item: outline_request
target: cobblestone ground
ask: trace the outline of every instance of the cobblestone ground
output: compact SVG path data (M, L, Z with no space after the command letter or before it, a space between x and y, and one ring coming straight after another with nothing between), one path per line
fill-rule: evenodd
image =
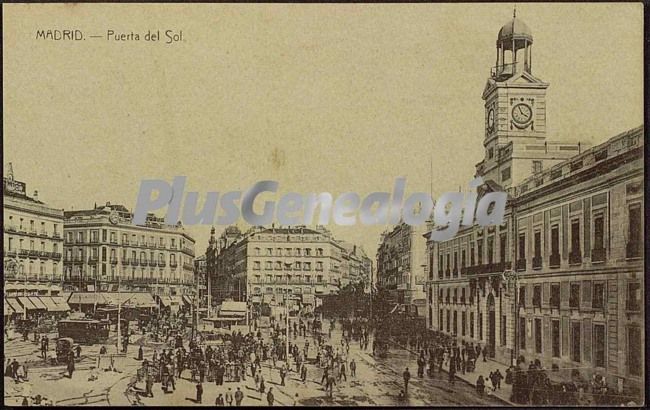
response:
M168 393L163 392L159 383L154 384L154 398L143 397L144 383L135 383L135 374L141 363L135 359L138 343L142 336L133 336L127 357L116 357L115 362L118 372L97 370L96 365L100 345L84 346L73 377L69 380L64 366L46 365L38 355L38 347L35 343L14 339L5 343L5 360L15 358L21 362L27 361L29 381L16 384L11 378L5 377L5 405L19 405L25 395L32 397L38 394L52 400L57 405L213 405L219 393L225 394L229 387L233 393L238 386L245 394L243 405L258 406L267 406L266 394L257 393L251 376L241 383L225 382L222 387L205 381L202 404L196 403L195 383L189 380L189 371L185 372L187 379L176 380L176 390ZM267 387L273 387L276 406L291 405L331 406L379 405L387 406L423 405L438 406L463 405L469 406L502 405L500 401L492 397L479 397L473 387L458 379L453 386L447 380L446 374L434 373L434 377L417 378L416 355L397 347L392 348L386 358L374 358L370 351L362 351L357 343L351 343L349 358L354 358L357 364L357 376L353 377L348 373L348 379L338 382L333 391L333 397L329 398L321 385L322 369L315 365L309 365L307 381L303 384L294 370L288 374L284 387L280 385L279 371L268 364L263 367ZM403 386L402 373L407 366L412 374L407 400L399 400L398 395ZM150 359L155 348L159 350L166 346L145 341L144 356ZM334 331L332 341L336 347L340 345L340 332ZM106 343L110 353L115 351L114 337ZM304 338L293 339L300 347L304 346ZM109 359L104 359L100 367L107 367ZM97 380L88 381L91 375L97 375ZM312 349L309 357L314 358L316 352Z

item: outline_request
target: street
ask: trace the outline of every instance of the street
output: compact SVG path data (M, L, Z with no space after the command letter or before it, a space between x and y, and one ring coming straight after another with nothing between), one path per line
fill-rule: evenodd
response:
M142 362L136 360L138 343L145 336L133 335L127 356L114 358L117 371L97 371L96 366L100 345L82 347L81 357L77 363L72 379L68 378L65 366L46 365L39 355L38 346L31 341L24 342L21 337L5 342L5 359L16 359L28 366L28 381L16 384L9 376L4 379L6 405L19 405L25 396L33 397L40 395L58 405L143 405L148 406L167 405L214 405L218 394L225 394L230 388L233 395L238 386L245 395L241 405L268 406L266 395L255 390L255 384L251 376L239 383L226 381L221 387L206 381L203 385L204 390L202 404L196 403L195 384L186 372L183 378L176 380L176 390L165 393L159 384L154 384L154 397L144 397L144 383L136 383L136 373ZM352 377L348 369L347 381L342 380L335 385L332 398L328 397L320 382L323 370L314 364L308 365L307 381L303 384L295 370L295 365L285 380L285 386L280 385L279 369L273 369L270 360L262 365L263 373L269 388L273 388L275 405L284 406L297 404L315 406L323 405L334 406L378 405L393 406L501 405L501 401L489 396L479 397L473 387L458 379L453 386L449 384L446 373L434 373L434 377L417 378L416 355L393 345L385 358L374 358L370 351L362 351L357 342L351 342L348 360L354 359L357 365L356 377ZM406 399L400 400L399 393L403 386L402 373L407 366L412 374ZM166 348L163 344L145 340L144 347L144 358L151 358L155 350ZM335 346L340 345L341 333L338 327L332 334L331 343ZM113 334L107 345L109 355L115 349ZM304 347L305 337L290 340ZM104 358L100 366L104 368L108 367L109 358ZM310 358L315 354L312 346ZM313 347L314 341L307 334Z

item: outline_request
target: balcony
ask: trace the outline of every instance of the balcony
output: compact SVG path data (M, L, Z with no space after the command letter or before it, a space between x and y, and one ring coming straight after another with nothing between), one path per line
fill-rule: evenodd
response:
M93 243L99 243L99 238L95 237L93 238L91 238L90 242Z
M132 266L137 266L139 265L139 261L136 259L131 259L130 263L131 263Z
M128 246L129 245L129 241L127 238L126 240L122 240L122 245Z
M114 265L118 263L118 261L116 257L111 257L110 259L110 263Z
M37 236L38 234L37 230L32 228L33 229L30 229L29 233L32 235Z
M52 235L53 238L59 239L61 238L61 234L58 232L54 232Z
M52 252L51 254L51 258L56 260L60 260L62 258L62 254L57 252Z
M91 256L88 261L89 264L96 264L100 261L99 260L98 256Z
M518 259L516 262L515 266L515 270L518 271L524 271L526 268L526 259Z
M592 249L592 254L591 261L599 263L600 262L605 262L606 260L606 249L604 248L594 248L596 249Z
M194 266L190 263L184 263L183 265L183 269L189 270L193 270Z
M15 225L7 225L6 227L5 225L5 230L8 232L17 232L17 229Z
M560 254L558 253L554 254L551 254L549 258L549 267L552 268L556 268L560 267Z
M43 230L41 230L38 235L43 237L47 237L48 235L49 234L45 231Z
M118 243L117 239L113 238L111 240L110 238L110 243L112 244L116 244Z
M532 260L532 268L535 269L541 269L542 267L542 257L540 256L534 256Z
M5 255L9 257L13 257L17 256L17 252L14 248L14 250L11 250L5 251Z
M450 268L447 268L445 271L445 275L446 277L450 277L451 276L451 272Z
M166 266L166 262L164 261L160 261L159 259L158 264L159 267L164 267Z
M121 264L123 265L127 265L129 264L129 260L128 258L124 258L123 260L122 258Z
M569 263L570 265L574 265L581 264L582 262L582 257L580 252L578 251L571 251L569 255Z
M641 242L635 241L631 241L626 244L626 258L628 259L641 258L643 255L643 247Z
M187 254L194 256L195 254L193 249L188 247L183 247L182 251Z
M73 263L76 264L82 264L83 262L83 256L78 255L74 257Z
M157 262L154 260L150 260L149 262L149 266L153 267L157 266Z
M37 258L39 254L39 251L33 250L29 250L29 257L33 259Z
M27 257L29 255L29 251L25 249L20 249L19 252L19 256L23 257Z
M170 267L175 268L179 265L178 264L176 261L171 261L170 263Z
M39 257L45 259L45 258L49 258L50 254L48 251L40 251L39 253Z

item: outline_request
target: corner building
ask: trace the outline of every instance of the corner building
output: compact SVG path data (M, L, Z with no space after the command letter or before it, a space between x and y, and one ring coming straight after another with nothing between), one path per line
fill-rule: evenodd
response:
M429 328L453 335L459 339L487 345L490 357L506 365L521 355L528 361L539 359L553 377L568 379L574 368L589 380L596 372L606 377L610 387L620 391L641 391L644 382L643 215L644 166L643 161L644 129L640 127L626 131L594 147L585 144L546 141L545 91L548 85L532 75L532 33L520 19L515 18L500 29L497 41L497 65L492 70L483 94L485 105L485 157L476 167L476 175L484 178L484 185L477 189L479 196L491 191L507 191L508 197L504 223L500 226L462 228L453 240L441 242L427 241L429 263L427 324Z
M148 214L145 225L136 225L132 223L133 214L124 206L107 203L105 206L96 206L92 209L65 212L64 236L64 278L66 287L72 290L86 291L91 286L104 290L113 290L119 283L121 288L144 291L157 295L177 295L194 293L196 285L194 274L194 239L186 232L180 223L173 226L164 224L164 219Z

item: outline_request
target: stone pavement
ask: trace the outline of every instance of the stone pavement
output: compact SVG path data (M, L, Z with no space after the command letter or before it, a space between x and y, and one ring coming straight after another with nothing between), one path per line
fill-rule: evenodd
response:
M485 390L487 394L497 398L505 404L513 406L518 405L510 400L512 392L512 385L506 384L505 381L505 377L508 366L489 359L486 361L481 357L476 360L475 369L473 372L467 372L464 374L461 372L456 372L456 377L475 387L479 375L483 375L485 382ZM493 391L492 388L492 384L488 376L492 372L496 371L498 369L504 378L501 381L500 389ZM410 348L394 342L395 345L414 354L418 354L419 353L410 349ZM443 369L448 373L449 368L448 364L443 364Z

